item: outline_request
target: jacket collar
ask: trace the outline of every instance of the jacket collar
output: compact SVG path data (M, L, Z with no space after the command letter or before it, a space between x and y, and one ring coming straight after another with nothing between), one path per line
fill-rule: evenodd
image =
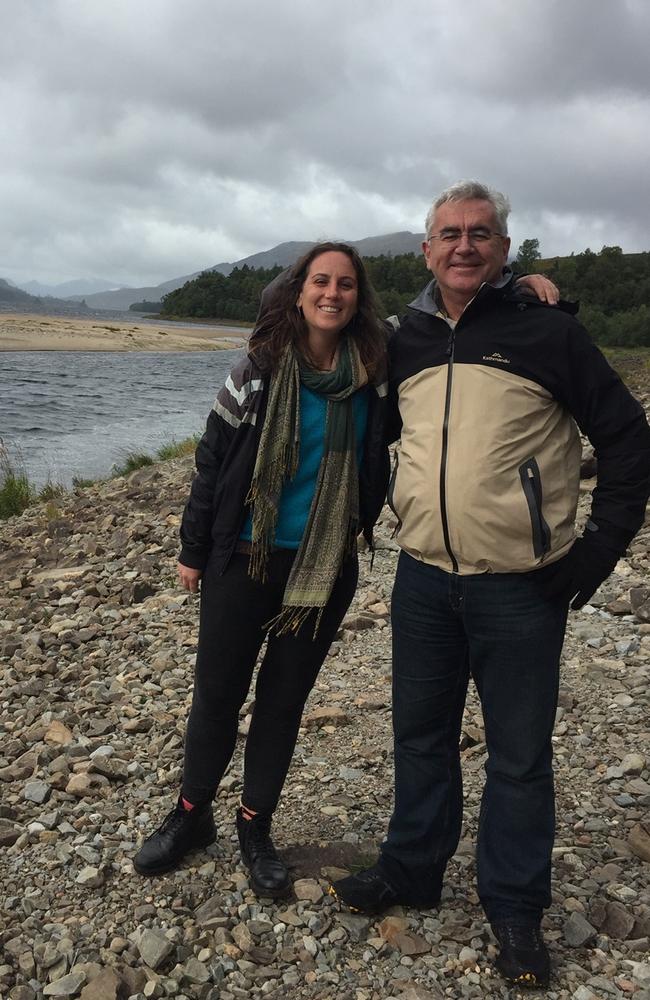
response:
M409 309L435 316L440 313L442 304L439 299L437 292L437 283L434 277L408 306ZM500 279L492 283L484 282L479 288L472 301L478 296L483 294L485 290L489 289L495 291L509 290L509 286L514 285L514 276L512 271L509 267L505 267Z

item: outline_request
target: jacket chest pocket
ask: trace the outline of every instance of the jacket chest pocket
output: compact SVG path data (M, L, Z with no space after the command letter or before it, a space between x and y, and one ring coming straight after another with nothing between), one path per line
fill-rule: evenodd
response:
M521 464L518 470L522 487L529 511L531 524L533 549L535 557L541 558L550 550L551 536L550 529L543 516L542 505L543 500L541 474L536 459L532 457Z

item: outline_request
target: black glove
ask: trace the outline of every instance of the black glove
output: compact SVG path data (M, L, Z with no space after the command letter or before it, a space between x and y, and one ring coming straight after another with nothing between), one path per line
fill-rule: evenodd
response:
M614 569L619 557L616 553L587 536L577 539L568 554L556 562L541 570L543 576L540 581L544 595L547 599L562 599L571 601L570 608L577 610L584 606Z

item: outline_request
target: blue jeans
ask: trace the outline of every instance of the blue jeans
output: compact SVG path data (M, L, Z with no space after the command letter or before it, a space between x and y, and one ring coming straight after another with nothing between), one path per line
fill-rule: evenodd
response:
M559 663L567 617L567 603L543 599L535 573L455 576L401 553L392 600L393 662L393 719L395 742L395 807L379 863L407 901L434 900L439 896L445 867L457 848L462 822L463 798L459 740L469 677L474 679L482 704L488 756L479 823L477 857L479 895L489 921L512 917L535 924L550 901L551 852L554 838L554 799L551 738L557 705Z

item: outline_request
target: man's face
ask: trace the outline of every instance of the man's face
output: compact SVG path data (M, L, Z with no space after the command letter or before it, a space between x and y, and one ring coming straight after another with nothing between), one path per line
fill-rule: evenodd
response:
M483 282L492 282L500 278L503 267L507 261L510 239L496 234L500 231L491 202L478 199L469 199L461 202L447 202L440 206L435 213L431 234L434 238L422 243L427 266L436 278L445 304L452 301L467 304L474 296Z

